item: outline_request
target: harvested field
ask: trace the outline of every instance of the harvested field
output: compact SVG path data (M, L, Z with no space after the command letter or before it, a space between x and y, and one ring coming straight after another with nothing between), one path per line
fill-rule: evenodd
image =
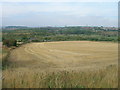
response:
M9 58L10 64L8 68L9 69L4 70L3 74L5 78L3 82L3 87L35 87L33 88L43 87L81 87L81 85L85 87L117 87L117 73L118 53L118 47L117 43L107 42L102 42L82 41L62 41L60 42L52 42L34 43L30 43L22 46L12 51ZM60 82L61 79L58 76L60 75L64 80L65 79L64 75L68 75L68 79L66 77L68 84L67 86L62 85ZM19 74L21 74L24 79L26 83L24 85L20 83L15 84L19 86L12 85L15 83L14 80L17 82L21 82L21 79L17 79L19 78ZM50 85L45 86L44 82L51 82L52 86ZM45 78L52 77L46 80L49 80L47 81L39 78L38 76L41 76L41 78ZM94 77L96 77L96 81L93 82L95 83L91 83ZM34 82L34 84L27 84L34 81L35 80L39 80ZM14 83L10 84L6 83L11 81ZM73 80L72 81L71 84L69 84L69 80ZM56 78L59 78L60 80L56 81L55 77ZM28 72L30 76L27 77ZM75 86L75 81L77 85L78 86ZM46 73L41 75L40 73ZM80 82L77 82L78 78ZM38 83L42 83L39 86ZM51 79L54 81L49 81ZM64 72L68 72L67 74ZM51 73L56 72L53 74ZM14 73L13 74L13 75L10 74ZM62 74L63 72L64 76Z
M31 68L33 69L34 68L43 70L48 69L55 69L53 68L62 69L60 68L69 69L82 69L93 68L95 69L112 64L117 64L118 56L117 48L117 44L105 42L99 42L81 41L76 41L78 42L72 41L73 42L67 41L69 42L56 42L38 43L33 43L27 44L13 51L10 58L11 62L15 63L17 67L21 66ZM28 67L29 66L31 67Z

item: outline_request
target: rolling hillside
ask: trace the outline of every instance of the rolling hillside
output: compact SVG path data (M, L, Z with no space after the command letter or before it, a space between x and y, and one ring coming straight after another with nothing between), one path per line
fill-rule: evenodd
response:
M39 88L58 87L62 88L67 87L89 87L87 88L93 87L91 88L98 87L106 87L108 88L113 87L117 87L117 73L118 47L117 43L109 42L102 42L82 41L63 41L59 42L52 42L32 43L26 44L12 51L9 58L9 63L10 63L7 69L3 71L4 80L3 81L3 87L17 87L15 88L21 87L25 87Z

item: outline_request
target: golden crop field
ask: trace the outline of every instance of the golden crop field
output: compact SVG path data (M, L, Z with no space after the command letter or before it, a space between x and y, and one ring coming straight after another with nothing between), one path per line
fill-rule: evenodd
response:
M67 88L65 87L74 88L92 88L101 87L106 88L117 87L118 80L117 76L118 50L118 45L117 43L107 42L102 42L82 41L62 41L58 42L51 42L33 43L25 44L18 48L13 50L10 55L9 58L10 66L9 64L8 68L3 71L3 87L8 88L12 87L16 88L20 87L43 88L56 88L54 87L61 88Z

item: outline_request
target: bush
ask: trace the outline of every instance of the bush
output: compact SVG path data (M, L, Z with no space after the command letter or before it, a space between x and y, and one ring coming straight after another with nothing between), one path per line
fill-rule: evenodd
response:
M4 40L3 41L3 45L4 45L8 46L6 47L17 46L17 41L14 39L6 39Z

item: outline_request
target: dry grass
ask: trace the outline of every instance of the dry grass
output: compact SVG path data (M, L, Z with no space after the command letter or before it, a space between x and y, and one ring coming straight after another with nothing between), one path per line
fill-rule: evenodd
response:
M2 76L2 43L0 41L0 77L3 77ZM0 78L0 90L2 87L2 79ZM0 32L0 34L1 34L1 33Z
M24 45L12 51L10 55L9 60L11 62L10 67L3 71L4 80L3 78L3 87L5 88L9 88L13 87L18 88L18 87L27 88L29 87L34 88L47 88L47 87L51 88L55 87L60 88L72 87L83 88L83 87L88 88L95 88L99 87L108 88L113 88L117 87L118 80L117 75L117 66L118 54L117 49L118 51L117 43L100 42L80 41L71 41L67 42L59 42L33 43Z
M3 88L35 88L114 88L118 87L117 84L118 84L117 68L115 65L111 65L107 67L106 68L95 71L83 71L85 72L79 71L67 71L51 72L52 73L44 72L42 73L38 71L39 72L33 71L25 71L27 72L21 71L15 71L11 69L9 71L9 69L4 71Z

